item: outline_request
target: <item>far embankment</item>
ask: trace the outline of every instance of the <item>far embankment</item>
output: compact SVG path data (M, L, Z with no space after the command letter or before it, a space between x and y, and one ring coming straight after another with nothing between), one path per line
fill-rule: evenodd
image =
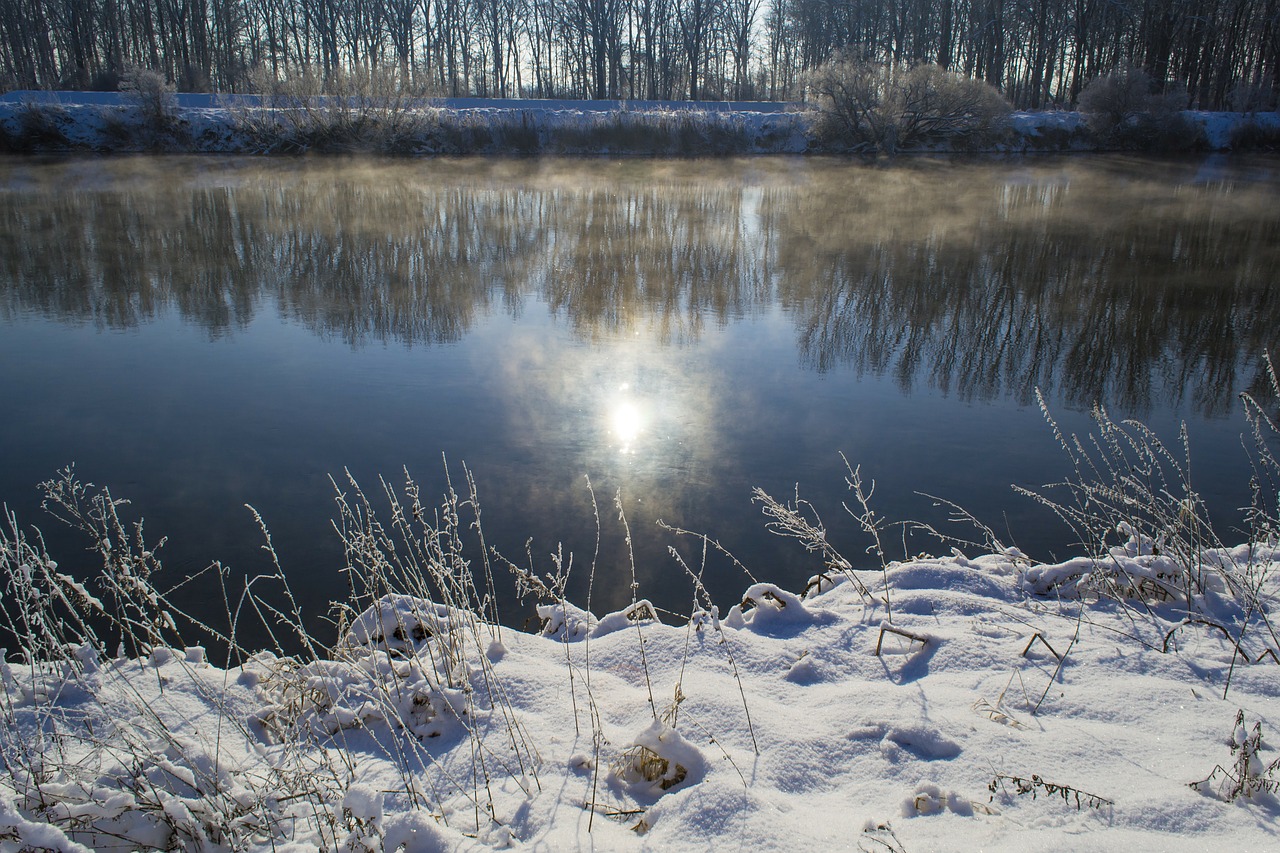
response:
M154 151L242 154L365 153L399 156L468 155L574 155L711 156L757 154L847 153L873 156L885 153L884 146L858 145L832 138L823 127L824 109L816 105L784 102L739 102L370 97L220 95L137 90L133 92L14 91L0 96L0 151L24 153L63 152L121 153ZM979 133L939 133L892 148L891 153L1006 153L1081 152L1129 149L1195 152L1274 149L1280 137L1280 117L1275 113L1184 112L1175 138L1145 140L1098 134L1084 113L1071 111L1011 112Z

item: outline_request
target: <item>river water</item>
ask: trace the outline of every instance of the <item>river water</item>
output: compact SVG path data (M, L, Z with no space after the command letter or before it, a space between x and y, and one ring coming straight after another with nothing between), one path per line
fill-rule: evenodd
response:
M1279 171L1272 160L1157 161L1106 157L870 166L838 160L774 158L720 161L418 161L146 157L0 160L0 496L24 526L39 524L63 568L90 575L97 558L40 511L36 485L73 461L78 475L132 501L175 583L216 558L234 580L270 566L247 503L260 511L309 620L347 593L330 479L352 474L381 508L379 475L398 487L408 469L430 502L469 467L481 499L486 542L514 560L548 572L557 542L575 555L568 595L583 604L601 517L591 606L599 613L630 600L631 560L615 503L630 523L640 595L687 614L693 590L670 545L697 571L701 545L656 527L656 519L719 539L754 576L799 589L820 558L767 531L751 488L810 501L841 551L868 568L879 564L841 503L850 501L841 454L877 484L872 506L887 520L947 521L925 492L963 505L1025 551L1045 559L1074 550L1070 532L1009 484L1035 487L1070 473L1036 399L1037 388L1065 431L1088 430L1091 406L1145 420L1169 439L1188 422L1196 484L1227 530L1248 495L1238 393L1265 391L1262 355L1278 353L1280 248ZM741 569L714 557L704 579L722 607L734 601L748 581ZM198 582L177 597L214 620L223 604ZM930 546L889 532L892 559ZM519 625L531 611L502 592L504 619Z

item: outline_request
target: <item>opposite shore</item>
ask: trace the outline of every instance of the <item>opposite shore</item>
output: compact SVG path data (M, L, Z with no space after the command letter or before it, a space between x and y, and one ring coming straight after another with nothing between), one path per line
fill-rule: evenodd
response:
M356 97L283 98L275 96L17 91L0 96L0 151L19 153L112 153L157 152L228 154L362 153L400 156L500 155L647 156L727 156L761 154L872 154L833 144L820 133L821 109L809 104L774 102L508 100L471 98L427 99ZM1280 116L1275 112L1242 113L1189 111L1181 114L1185 131L1174 140L1166 138L1149 146L1130 140L1124 146L1093 131L1084 113L1072 111L1015 111L980 134L943 135L895 153L1037 153L1148 150L1181 152L1273 150L1280 135Z

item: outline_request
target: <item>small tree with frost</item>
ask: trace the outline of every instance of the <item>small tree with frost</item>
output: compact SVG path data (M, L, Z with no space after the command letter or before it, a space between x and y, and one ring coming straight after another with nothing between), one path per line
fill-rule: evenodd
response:
M920 65L911 69L902 81L899 97L898 135L903 145L938 139L957 137L986 132L997 128L1011 111L1011 106L1002 95L986 83L934 65Z
M808 82L810 92L814 95L821 111L816 130L823 142L840 144L854 151L874 151L879 149L889 134L888 118L897 67L868 63L844 55L813 70Z
M1011 110L1007 101L989 85L935 65L906 66L899 64L881 64L854 59L844 56L817 68L809 78L809 90L815 95L821 111L817 129L819 138L827 144L850 151L894 153L898 150L950 139L975 136L995 129Z
M123 99L123 107L104 107L100 112L103 124L102 131L109 148L161 150L179 147L187 141L183 121L179 113L173 85L158 71L131 65L122 73L119 86Z
M1091 129L1100 134L1108 134L1151 113L1160 100L1153 92L1151 78L1142 69L1126 66L1121 66L1108 73L1093 80L1083 89L1079 97L1079 107Z
M1090 82L1080 94L1078 106L1092 132L1104 143L1122 148L1173 150L1200 147L1202 134L1180 111L1186 100L1185 89L1172 86L1162 93L1147 73L1139 68L1123 66Z

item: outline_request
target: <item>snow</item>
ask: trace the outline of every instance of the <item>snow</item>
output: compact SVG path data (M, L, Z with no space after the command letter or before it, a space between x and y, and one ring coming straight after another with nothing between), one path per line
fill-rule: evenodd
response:
M728 102L447 98L422 101L416 108L431 115L448 117L459 127L488 130L495 141L483 153L503 153L502 133L511 129L536 135L543 152L610 154L608 138L612 122L629 122L669 132L683 122L695 121L703 131L745 140L745 153L797 154L817 149L811 133L812 107L780 102ZM122 138L121 126L134 120L132 103L120 93L15 91L0 95L0 126L16 139L22 133L22 112L33 104L46 109L72 147L93 150L145 150L147 144ZM243 116L270 114L274 107L255 95L174 94L174 104L184 140L172 143L180 149L210 153L255 153L261 146L242 127ZM1076 111L1013 112L1007 121L1012 136L989 146L998 152L1093 150L1097 144L1087 134L1084 117ZM1207 143L1212 150L1230 150L1232 129L1250 122L1264 129L1280 129L1280 117L1275 112L1239 113L1191 111L1185 115L1204 130ZM417 154L448 153L447 142L424 140ZM931 144L929 151L946 152L949 142ZM595 142L577 142L596 133ZM706 140L688 145L715 145Z
M694 120L701 129L744 138L751 153L803 153L808 147L808 111L798 105L776 102L728 102L447 98L426 100L411 106L425 116L448 117L456 128L487 131L498 140L482 153L503 153L501 137L509 129L535 132L543 149L570 146L560 153L609 153L607 142L587 152L575 147L575 137L594 132L608 135L615 122L668 131ZM23 132L22 113L33 105L44 109L72 147L93 150L146 150L146 145L122 140L120 126L137 121L133 103L121 93L16 91L0 95L0 127L16 138ZM279 111L260 96L180 94L172 96L182 140L170 144L179 150L209 153L258 153L261 144L242 128L245 115L260 119ZM447 149L435 150L442 141L427 138L418 154L451 153ZM375 109L376 105L360 104L355 109ZM315 105L321 107L328 98L316 98Z
M1103 557L1036 566L1015 553L926 557L857 573L858 585L838 572L803 596L768 583L749 584L726 618L699 608L686 624L659 624L644 603L598 617L564 602L543 607L543 631L533 635L486 624L471 614L407 596L385 596L351 619L344 640L325 658L304 661L264 652L228 670L211 664L202 649L151 649L143 659L75 653L83 668L9 662L3 679L4 755L21 773L0 777L0 849L342 849L346 850L629 849L1099 850L1275 849L1280 843L1276 733L1280 726L1280 688L1273 636L1262 630L1236 634L1215 626L1241 624L1226 591L1189 592L1168 574L1158 543L1135 536ZM1244 547L1202 552L1203 565L1253 572L1261 601L1274 600L1277 553ZM1125 574L1161 585L1125 602L1096 592ZM1232 778L1248 782L1231 803Z
M1255 122L1259 127L1274 131L1280 128L1280 114L1274 111L1246 114L1223 112L1192 111L1185 114L1204 130L1209 146L1215 150L1228 150L1230 146L1230 136L1233 129L1239 124L1246 122Z

